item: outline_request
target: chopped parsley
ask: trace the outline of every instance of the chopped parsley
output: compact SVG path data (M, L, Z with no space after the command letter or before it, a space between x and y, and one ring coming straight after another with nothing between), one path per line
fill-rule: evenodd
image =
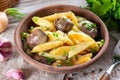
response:
M44 54L47 52L41 52L41 55L44 56Z
M32 32L32 31L34 28L32 25L29 30L28 31L28 32Z
M101 40L97 42L100 48L101 47L103 46L105 41L102 39Z
M57 61L53 58L45 57L47 61L48 65L50 65L54 62Z
M51 33L54 35L52 36L58 37L58 34L55 32Z
M29 34L25 32L22 32L21 35L22 40L26 40L26 39Z

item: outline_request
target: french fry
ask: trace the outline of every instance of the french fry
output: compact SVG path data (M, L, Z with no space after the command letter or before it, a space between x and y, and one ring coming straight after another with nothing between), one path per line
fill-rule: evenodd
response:
M77 31L77 32L81 30L76 26L74 25L72 29L73 31Z
M56 59L65 59L65 57L67 57L69 51L71 47L72 46L61 46L63 47L59 47L55 49L52 50L52 52L51 50L49 54L51 55Z
M53 42L48 42L41 44L38 45L33 48L31 52L33 53L37 53L49 50L60 46L64 44L63 43L62 41L51 41Z
M92 53L88 53L90 54L82 55L80 56L76 62L73 63L76 65L82 64L89 61L90 61L92 57Z
M88 47L87 51L90 51L91 52L92 51L92 53L96 53L100 49L96 41L86 34L80 31L79 32L70 31L68 34L69 37L74 43L79 44L81 43L93 42L94 44L93 44ZM90 51L90 50L92 50ZM93 51L94 50L94 51Z
M38 55L50 58L53 58L49 53L45 52L39 52Z
M70 45L74 45L74 44L69 38L67 35L68 34L63 33L63 32L59 30L55 32L46 31L45 33L48 35L49 39L49 41L58 41L59 40L64 42L62 43L67 43L65 44L72 46Z
M84 42L95 42L95 40L91 38L91 37L84 33L80 31L78 32L71 31L68 33L68 37L75 43L78 44Z
M86 43L81 43L77 45L73 46L73 48L71 48L68 54L68 58L70 58L78 54L80 54L80 52L82 52L87 49L90 45L94 44L94 42L84 42Z
M46 31L47 30L52 31L56 31L55 27L54 27L53 23L43 18L37 17L33 17L32 19L35 24L39 25L41 30Z
M68 35L59 30L55 33L58 33L59 36L58 36L60 40L69 45L74 45L74 43L70 40L72 39L69 39Z
M70 11L68 12L56 13L55 14L43 17L43 18L52 22L53 22L58 18L64 16L65 16L70 19L71 19L73 23L77 26L78 26L77 18L76 17L74 13Z

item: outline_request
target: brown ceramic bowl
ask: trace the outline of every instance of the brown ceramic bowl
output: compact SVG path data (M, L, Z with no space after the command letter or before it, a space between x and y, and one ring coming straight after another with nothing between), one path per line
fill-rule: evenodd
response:
M86 67L94 62L99 58L101 57L101 56L106 50L108 46L109 42L109 36L108 31L105 25L101 19L93 13L91 11L83 9L82 8L70 5L51 5L53 6L49 6L47 7L41 8L35 11L28 15L20 22L15 31L14 39L15 39L16 48L18 52L26 61L34 66L39 69L45 71L55 73L70 73L80 71L81 69ZM96 56L91 59L93 60L90 60L90 61L80 65L71 66L67 67L57 67L44 64L37 61L33 59L26 54L23 49L23 45L21 39L21 32L26 31L27 31L27 30L32 24L31 18L34 16L40 16L40 17L49 15L55 13L64 12L66 11L71 11L75 13L75 15L82 16L95 23L100 27L100 32L102 37L105 41L105 43L104 45L101 49L96 55Z

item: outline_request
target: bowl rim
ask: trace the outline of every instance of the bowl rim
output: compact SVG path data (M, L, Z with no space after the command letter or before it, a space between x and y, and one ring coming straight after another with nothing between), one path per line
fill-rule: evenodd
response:
M35 67L42 66L45 68L45 67L47 68L42 71L44 71L55 73L71 73L71 70L77 69L76 70L75 72L80 69L86 67L91 64L93 63L100 58L100 57L106 50L108 46L109 42L109 33L105 25L101 19L96 15L92 12L86 9L81 8L77 6L71 5L62 4L58 4L56 5L52 5L41 8L38 9L32 12L20 21L20 22L16 28L14 35L14 39L17 51L17 53L19 53L25 60L26 61L31 64L35 66ZM63 6L74 7L87 11L89 11L87 12L95 16L100 22L104 28L104 31L102 32L106 32L103 34L106 34L105 39L104 38L105 42L104 45L98 53L100 53L95 55L97 56L95 56L89 61L85 63L78 65L70 66L58 67L44 64L37 61L33 59L25 53L21 46L22 46L20 35L20 32L19 34L22 25L24 24L27 19L29 19L29 17L34 15L36 13L42 10L53 7L57 7L58 6ZM53 70L53 72L51 71L45 70L47 69L50 68L52 70ZM65 71L67 72L62 72ZM54 69L55 67L55 71Z

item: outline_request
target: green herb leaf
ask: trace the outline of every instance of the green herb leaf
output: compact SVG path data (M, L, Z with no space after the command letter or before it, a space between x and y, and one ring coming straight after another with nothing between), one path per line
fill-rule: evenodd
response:
M54 58L45 57L47 61L47 62L50 66L55 60Z
M34 28L32 25L28 31L29 32L31 33Z
M21 33L21 37L23 45L23 49L30 57L31 55L31 50L29 46L28 46L26 41L27 37L29 34L24 32L23 32Z
M32 18L33 22L38 23L39 17L36 17L36 16Z
M89 30L95 30L96 28L96 24L92 23L86 23L85 27Z
M58 37L58 34L55 32L51 33L54 35L52 36Z
M116 9L114 13L115 14L113 14L115 19L120 20L120 4L117 4Z
M102 39L101 40L97 42L100 48L101 47L103 46L105 41Z
M119 23L120 19L120 0L86 0L88 4L87 9L91 10L93 12L99 16L105 23L107 27L109 30L109 31L113 30L118 31L120 32L119 28L120 29Z
M112 8L113 2L112 4L111 0L100 0L102 1L98 0L94 2L90 9L91 10L98 15L101 16L107 13L107 11L108 11Z
M29 34L25 32L22 32L21 35L22 40L24 40L25 38L25 41L27 37Z

